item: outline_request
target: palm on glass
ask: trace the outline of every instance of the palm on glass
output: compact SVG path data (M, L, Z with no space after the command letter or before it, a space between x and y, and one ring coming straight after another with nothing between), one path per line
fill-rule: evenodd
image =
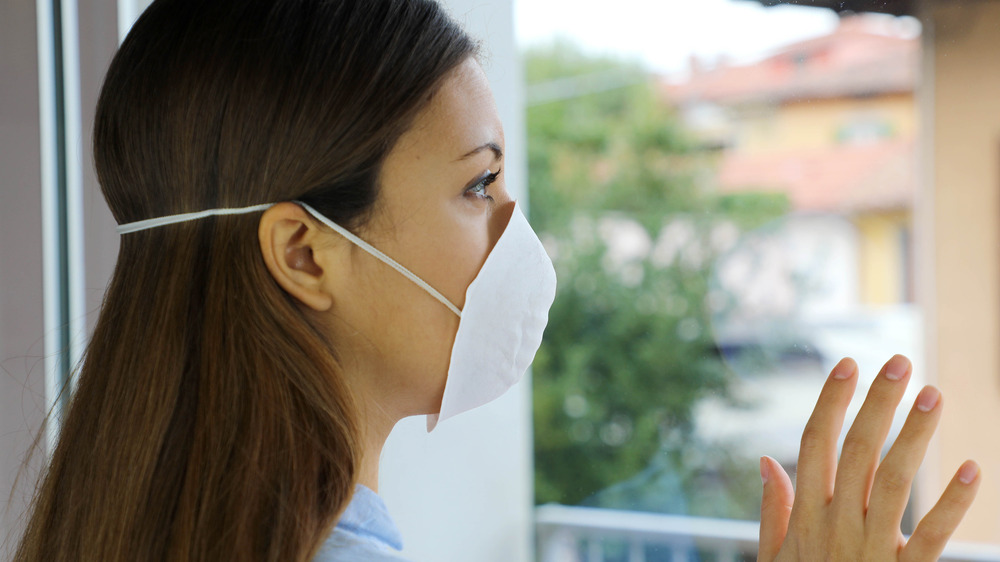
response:
M768 457L761 458L761 473L764 483L758 560L918 561L937 560L973 500L979 485L979 468L972 460L963 463L934 507L922 519L909 540L902 535L899 527L909 496L911 485L941 415L941 395L934 387L925 387L919 394L897 439L881 463L880 453L913 369L909 360L898 354L887 362L872 385L864 403L846 437L838 464L837 441L858 380L858 367L852 359L844 359L832 370L803 434L799 456L796 490L780 464Z

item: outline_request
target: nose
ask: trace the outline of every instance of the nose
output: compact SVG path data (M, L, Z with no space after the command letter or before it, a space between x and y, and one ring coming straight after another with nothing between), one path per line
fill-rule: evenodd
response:
M504 189L502 195L498 194L494 196L493 210L489 219L489 230L490 248L491 250L505 230L509 222L515 207L516 203Z
M494 210L514 203L513 198L507 189L504 181L501 181L494 184L496 188L492 194L494 201Z

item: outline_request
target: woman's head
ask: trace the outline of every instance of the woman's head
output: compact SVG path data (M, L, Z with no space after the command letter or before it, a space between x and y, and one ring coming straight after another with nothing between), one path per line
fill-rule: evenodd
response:
M434 96L392 148L381 167L378 196L367 221L356 233L441 293L446 300L463 309L466 291L507 223L514 205L503 184L503 131L485 74L471 57L449 72ZM262 255L271 275L288 294L317 314L341 353L343 372L355 393L364 394L389 424L403 416L438 412L459 317L408 278L318 223L294 202L275 206L264 213L259 228Z
M408 323L428 322L425 333L454 331L453 319L401 286L292 204L275 206L264 214L208 218L123 235L117 264L60 440L18 555L18 560L221 558L303 560L311 555L350 495L358 461L358 405L346 367L376 368L379 356L397 373L416 367L438 375L439 351L407 364L385 353L415 348L425 334ZM118 223L207 209L301 200L339 224L367 235L431 280L442 279L442 291L461 305L460 284L469 282L495 238L506 195L489 206L466 188L496 166L491 149L440 167L418 168L457 146L503 143L493 106L464 102L463 94L485 95L482 73L472 61L475 45L431 0L156 0L140 18L112 62L97 108L94 138L95 163L104 194ZM423 403L398 404L401 414L432 408L436 384L409 381L423 392ZM471 122L489 124L461 131L463 103L467 111L487 111ZM443 182L465 175L456 198L445 195ZM414 198L415 190L438 187L433 199Z

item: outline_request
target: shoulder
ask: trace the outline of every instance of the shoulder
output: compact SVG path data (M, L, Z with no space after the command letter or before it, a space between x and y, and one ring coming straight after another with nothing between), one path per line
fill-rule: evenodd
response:
M352 498L330 536L322 546L312 562L349 562L354 561L377 562L408 562L400 553L402 546L402 539L383 502L373 490L358 484Z
M383 543L368 537L356 534L338 527L333 532L323 545L312 562L349 562L354 561L377 562L411 562L407 559L402 557L399 552L388 547Z

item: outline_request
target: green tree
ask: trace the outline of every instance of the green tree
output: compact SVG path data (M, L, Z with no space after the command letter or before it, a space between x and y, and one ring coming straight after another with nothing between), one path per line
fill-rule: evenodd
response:
M752 517L759 495L755 464L733 456L723 445L696 442L693 420L694 407L704 396L726 396L730 377L715 348L710 329L709 306L725 306L725 294L709 299L710 266L715 252L710 234L722 224L732 228L749 228L785 212L784 200L759 196L718 196L710 184L712 156L696 149L669 106L663 102L650 75L639 64L585 55L570 45L559 43L525 53L531 220L553 255L560 283L543 343L534 363L535 477L537 503L581 504L717 516ZM667 232L683 235L683 245L671 252L669 243L651 244L637 254L615 247L615 238L638 229L653 243Z

